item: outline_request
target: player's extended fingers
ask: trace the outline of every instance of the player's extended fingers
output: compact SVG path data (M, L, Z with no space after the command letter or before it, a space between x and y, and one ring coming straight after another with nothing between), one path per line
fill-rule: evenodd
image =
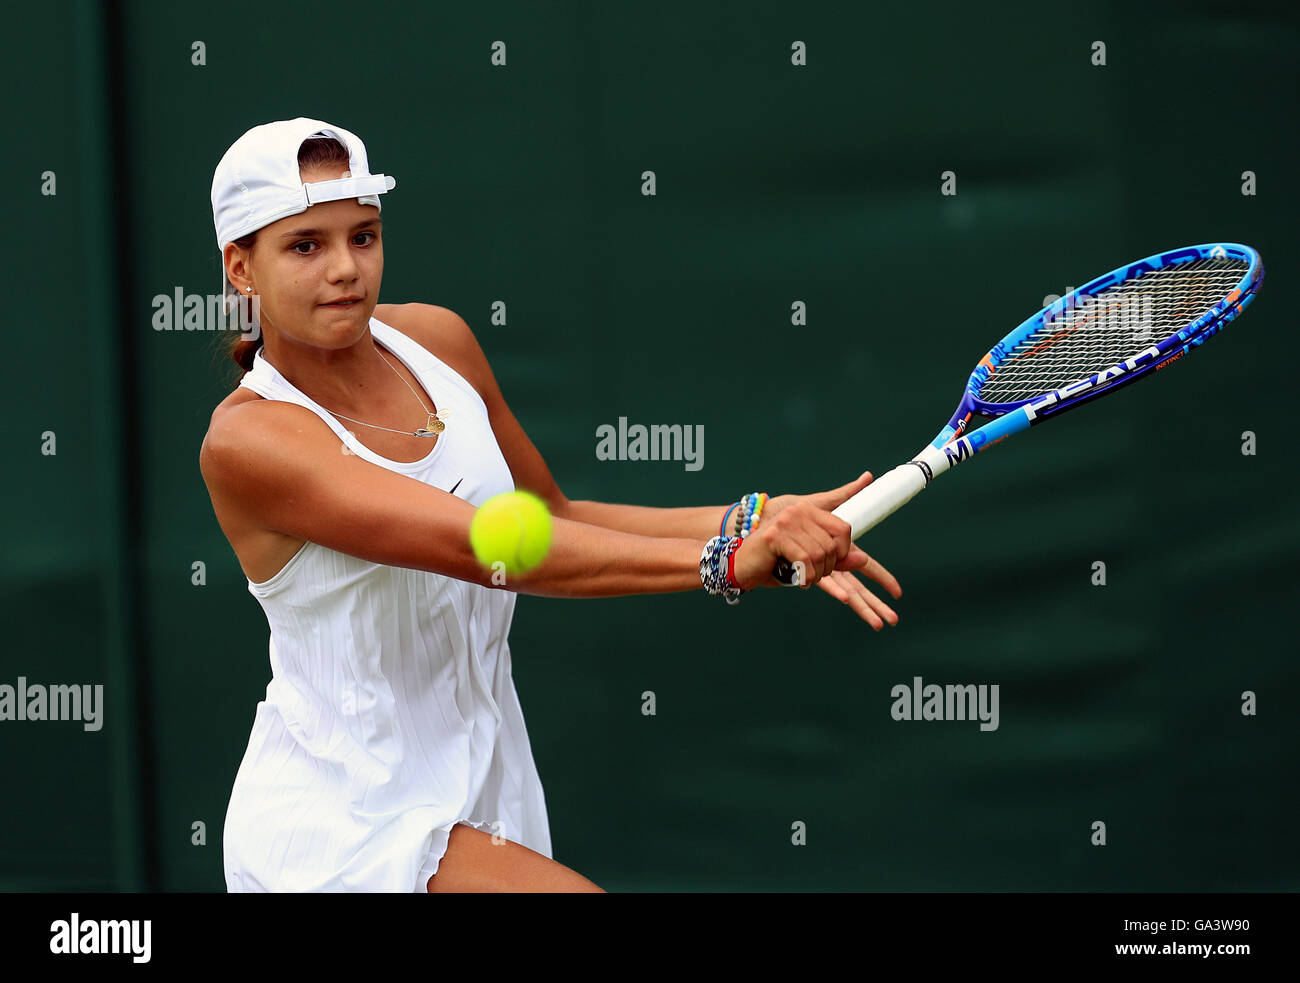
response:
M862 601L879 617L892 626L897 626L899 619L897 613L886 603L869 590L865 585L853 578L855 584L859 590L859 595Z
M873 580L887 590L896 599L900 599L902 592L901 586L893 574L884 567L873 557L869 557L867 563L859 568L859 572Z
M860 617L878 631L882 629L884 622L873 606L868 603L869 594L861 583L851 574L838 571L825 580L819 583L826 591L848 606Z
M851 607L862 619L866 621L877 631L883 630L884 622L879 614L863 598L871 596L855 594L851 596L849 603Z
M818 586L835 599L845 603L849 603L850 597L848 592L842 584L841 578L842 576L841 572L837 571L830 576L825 578L818 582Z
M848 553L839 562L836 567L836 571L851 571L858 570L869 562L870 558L862 549L855 544L851 544Z

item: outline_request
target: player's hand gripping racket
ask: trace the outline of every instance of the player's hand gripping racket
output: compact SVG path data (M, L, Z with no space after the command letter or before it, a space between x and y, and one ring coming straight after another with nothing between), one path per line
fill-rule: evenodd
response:
M1149 376L1207 341L1251 303L1265 276L1261 258L1253 248L1232 242L1173 249L1127 265L1097 278L1041 310L1005 336L975 366L957 410L933 440L910 461L891 470L833 510L832 514L849 523L855 540L914 497L938 475L1013 434ZM775 580L795 585L798 572L784 559L774 569ZM968 433L969 421L977 414L992 421Z

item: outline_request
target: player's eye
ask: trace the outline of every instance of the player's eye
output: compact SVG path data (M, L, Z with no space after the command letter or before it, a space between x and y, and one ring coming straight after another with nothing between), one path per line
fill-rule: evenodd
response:
M309 247L317 244L311 240L304 240L292 245L290 249L296 252L300 255L311 255L311 251L304 251L301 247ZM373 241L378 239L378 235L370 231L364 231L356 234L353 238L354 244L358 238L369 235L370 239L356 244L366 246L370 245Z

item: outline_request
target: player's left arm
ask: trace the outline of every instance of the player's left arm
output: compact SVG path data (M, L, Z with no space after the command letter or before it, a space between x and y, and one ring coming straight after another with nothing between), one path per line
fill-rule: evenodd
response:
M707 539L718 534L720 523L729 505L675 508L659 508L568 499L562 492L545 461L508 406L479 343L465 320L447 308L424 304L404 305L419 316L409 319L426 335L418 340L431 350L448 353L445 359L475 387L487 407L491 426L518 489L530 491L546 502L553 516L635 534L658 537Z

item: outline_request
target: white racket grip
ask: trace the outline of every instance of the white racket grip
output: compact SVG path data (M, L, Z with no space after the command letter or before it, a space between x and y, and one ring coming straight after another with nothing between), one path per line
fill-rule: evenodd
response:
M936 476L949 468L951 464L943 452L931 446L925 446L910 463L901 464L877 479L833 510L832 514L848 523L851 528L851 539L855 540L913 498ZM781 559L772 573L776 580L787 585L797 585L797 575L793 565L788 560Z
M852 530L851 538L855 540L909 501L927 485L925 472L918 464L908 463L896 467L882 476L873 480L869 485L834 509L831 513L850 524Z

